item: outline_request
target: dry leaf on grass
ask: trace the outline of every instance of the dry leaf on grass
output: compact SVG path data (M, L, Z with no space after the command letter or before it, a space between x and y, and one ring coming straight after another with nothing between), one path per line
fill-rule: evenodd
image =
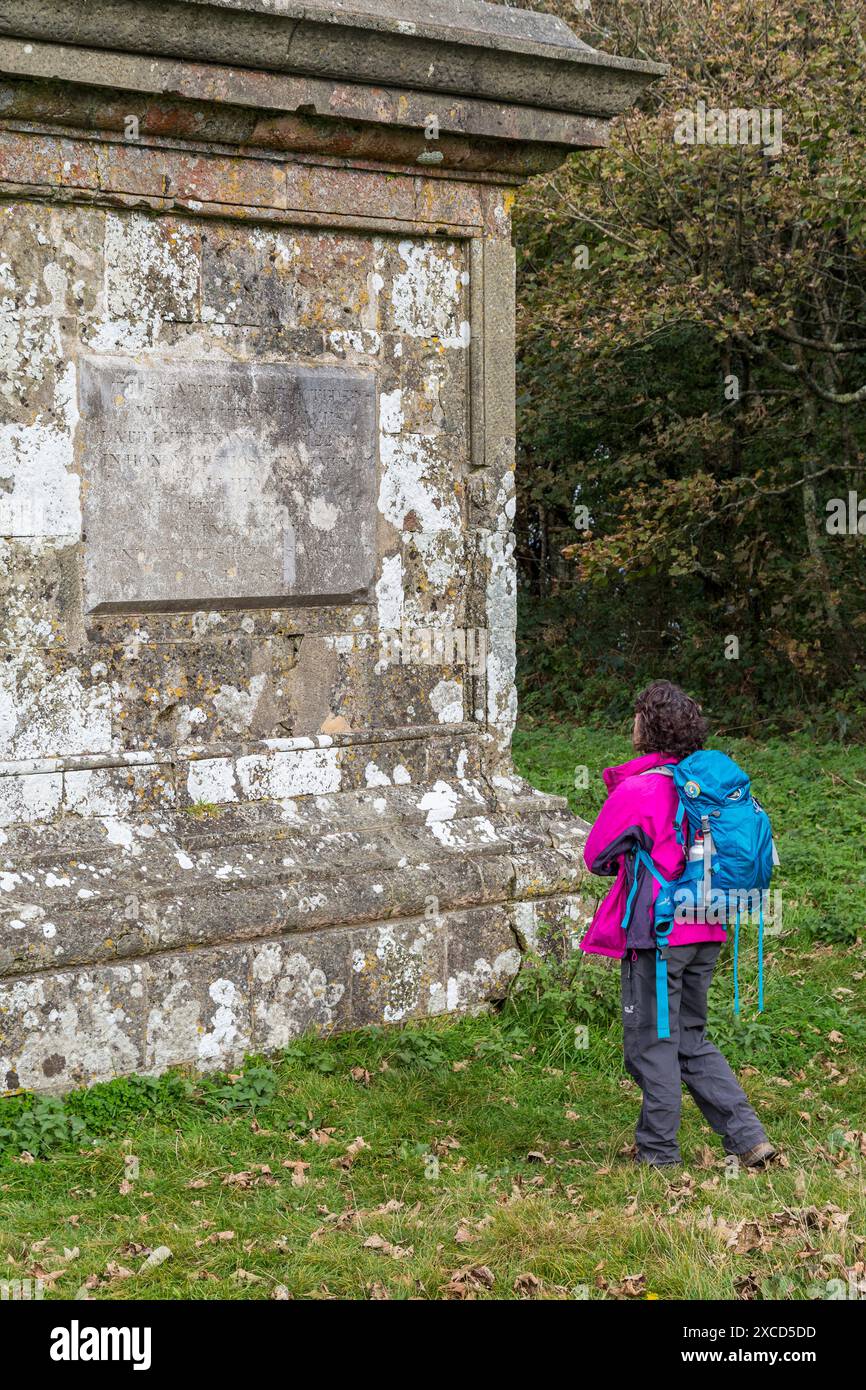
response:
M466 1266L454 1272L442 1290L443 1295L446 1299L457 1300L467 1300L474 1299L480 1291L492 1289L495 1281L491 1270L486 1266Z
M455 1243L460 1244L468 1244L479 1240L480 1236L477 1232L472 1230L465 1224L459 1225L454 1237Z
M48 1271L38 1265L24 1271L27 1277L38 1280L41 1284L51 1286L62 1278L68 1272L65 1270Z
M363 1241L363 1248L370 1249L399 1260L412 1257L414 1253L414 1246L404 1247L390 1243L383 1237L377 1234L373 1234Z
M298 1188L306 1185L307 1179L307 1170L311 1164L298 1160L284 1160L282 1164L283 1168L290 1169L292 1173L292 1186Z
M529 1271L517 1276L513 1285L513 1289L521 1299L537 1298L543 1290L542 1281Z
M334 1132L333 1127L328 1127L311 1131L310 1136L313 1142L324 1145L335 1142L332 1137Z
M613 1299L643 1298L646 1292L646 1277L644 1273L626 1274L620 1283L610 1283L599 1275L596 1280L596 1286Z
M753 1271L745 1275L734 1277L734 1288L737 1298L743 1300L754 1300L760 1297L762 1288L760 1275Z
M366 1142L362 1137L358 1136L349 1145L344 1155L331 1159L332 1166L344 1169L349 1169L353 1164L356 1158L361 1151L369 1147Z
M266 1164L259 1164L248 1170L226 1174L222 1179L222 1185L231 1186L243 1189L247 1189L258 1185L271 1186L277 1185L277 1179L272 1176L270 1166Z
M460 1150L460 1144L454 1137L449 1135L431 1142L429 1147L431 1153L438 1157L445 1157L449 1151Z
M235 1239L235 1232L232 1230L217 1232L213 1232L205 1238L195 1240L196 1247L223 1242L227 1242Z

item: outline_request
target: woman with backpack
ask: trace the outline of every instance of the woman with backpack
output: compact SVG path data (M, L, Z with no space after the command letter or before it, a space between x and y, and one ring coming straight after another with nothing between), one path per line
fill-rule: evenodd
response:
M644 1094L636 1131L636 1162L665 1168L681 1163L678 1141L683 1082L730 1155L751 1168L766 1164L776 1152L725 1058L706 1037L708 988L727 930L708 913L672 914L668 924L662 907L667 889L679 883L689 860L701 858L700 835L694 836L684 824L681 796L673 768L703 747L707 727L699 705L674 683L656 680L636 698L633 737L637 758L603 771L608 796L585 844L585 863L591 873L616 876L580 946L584 951L621 959L622 1010L625 1066ZM735 832L769 836L769 827L752 825L754 816L767 817L750 795L748 780L724 754L704 754L740 774L724 788L723 812L739 817ZM690 775L682 785L690 813L703 809L702 786ZM703 816L703 826L721 831L722 821Z

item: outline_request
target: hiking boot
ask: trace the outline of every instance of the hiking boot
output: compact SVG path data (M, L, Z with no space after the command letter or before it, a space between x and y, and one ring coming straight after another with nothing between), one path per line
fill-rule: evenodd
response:
M750 1168L757 1168L766 1166L777 1154L775 1147L768 1141L763 1141L747 1151L736 1155L740 1162Z

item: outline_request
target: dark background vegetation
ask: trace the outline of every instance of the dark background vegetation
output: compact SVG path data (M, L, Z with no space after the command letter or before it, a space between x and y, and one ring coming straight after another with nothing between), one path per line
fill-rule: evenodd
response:
M626 717L636 688L656 676L675 678L701 699L717 731L762 736L797 728L846 741L864 737L866 702L866 535L827 533L827 502L854 492L866 502L866 139L866 26L862 4L850 0L756 3L734 0L594 0L588 12L565 0L543 0L523 7L554 10L593 47L668 62L672 70L615 129L609 151L579 152L560 170L527 186L518 204L518 511L522 708L524 722L554 716L604 726ZM675 112L702 99L712 106L780 109L784 147L778 159L747 146L684 146L673 142ZM738 377L739 399L725 399L725 378ZM739 639L739 660L725 659L729 636ZM589 268L574 265L578 246L587 247Z

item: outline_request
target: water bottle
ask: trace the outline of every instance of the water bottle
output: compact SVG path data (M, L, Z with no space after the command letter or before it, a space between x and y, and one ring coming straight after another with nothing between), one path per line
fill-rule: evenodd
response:
M694 906L694 922L701 922L705 921L705 892L707 885L703 874L693 880L695 897ZM689 849L688 860L689 864L698 863L705 865L704 835L700 832L696 832L695 838Z

